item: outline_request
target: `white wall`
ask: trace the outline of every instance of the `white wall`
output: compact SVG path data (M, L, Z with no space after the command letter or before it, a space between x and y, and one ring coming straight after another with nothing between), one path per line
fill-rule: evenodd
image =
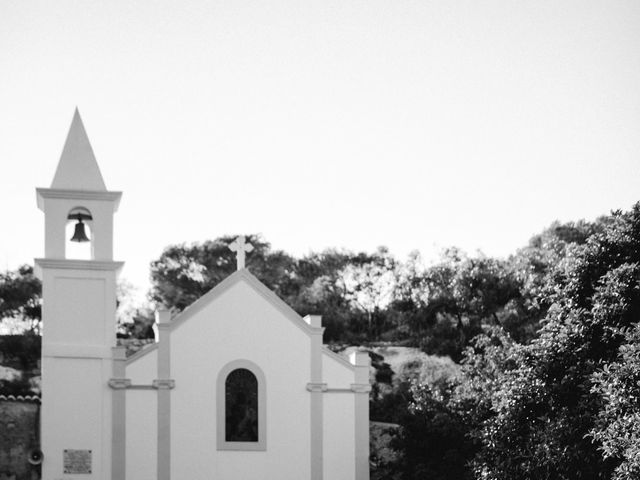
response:
M147 390L129 389L126 393L126 476L128 480L156 480L157 460L157 390ZM157 349L148 346L151 350L126 366L126 378L130 379L133 385L150 385L157 376Z
M126 460L126 479L131 480L156 480L157 448L157 392L153 390L127 390L127 419L126 442L127 449Z
M177 382L171 398L172 418L172 479L256 480L261 479L298 480L309 478L310 460L310 402L306 386L310 376L310 338L300 329L243 281L239 281L209 305L173 330L171 334L171 351L172 376ZM225 364L238 359L248 360L260 366L266 376L267 428L266 451L241 452L233 451L217 451L216 446L216 382L218 373Z
M91 450L92 475L75 475L84 478L107 480L107 474L110 470L110 459L111 445L109 439L104 436L110 433L111 423L110 408L111 392L105 382L101 385L96 382L86 382L86 379L101 379L106 377L111 369L110 361L99 359L69 359L61 358L51 359L47 358L43 363L42 376L43 395L42 412L42 444L48 478L60 478L63 471L63 449Z
M329 388L349 388L355 381L355 374L353 369L350 365L346 365L347 360L342 361L336 358L337 354L324 350L322 356L323 379Z
M323 476L324 480L353 480L355 476L355 454L354 393L333 393L327 392L323 398L324 425L325 424L323 443L324 463Z
M56 312L60 319L55 328L47 330L45 324L44 332L47 336L47 342L52 343L93 345L102 345L106 343L104 337L104 326L105 322L104 315L96 315L96 312L105 312L105 279L101 278L94 279L88 278L70 278L58 277L54 285L53 300L64 312ZM113 321L113 328L115 331L115 321Z
M141 384L151 385L152 381L157 378L157 351L156 344L147 346L143 351L139 352L127 362L126 369L126 378L129 378L133 384L143 385Z
M355 476L355 452L354 393L350 391L350 387L355 381L355 372L352 366L332 352L323 351L322 359L323 363L323 378L329 390L323 395L323 420L324 424L323 445L324 462L323 475L324 480L353 480ZM331 392L332 389L349 390L346 392Z
M91 474L82 474L84 479L111 480L111 471L112 393L107 383L112 376L112 347L115 343L115 272L111 270L90 270L82 268L61 268L55 262L42 267L43 285L43 316L42 383L43 401L41 417L41 447L44 454L43 467L43 478L57 479L63 476L64 450L91 450Z
M205 480L302 480L310 478L310 393L306 390L311 368L311 340L307 334L244 281L240 281L184 321L178 322L170 333L171 349L171 377L177 383L171 393L171 475L173 479ZM218 451L216 447L216 383L219 371L228 363L240 359L252 361L262 369L266 378L267 424L266 451ZM323 393L324 430L323 435L323 479L328 480L353 480L355 475L354 394L350 391L345 393ZM131 480L155 479L157 442L156 391L127 390L127 478ZM354 370L345 362L324 351L322 355L323 381L331 388L349 389L354 380ZM157 376L157 349L153 348L128 365L126 376L135 384L150 384Z

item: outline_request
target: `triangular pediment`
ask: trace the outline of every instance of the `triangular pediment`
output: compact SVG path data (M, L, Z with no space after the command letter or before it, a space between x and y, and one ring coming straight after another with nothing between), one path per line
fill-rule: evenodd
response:
M208 307L239 282L243 282L269 303L294 325L308 334L315 334L322 333L325 329L311 326L287 304L246 269L241 269L231 275L193 303L171 321L171 330L175 329ZM323 355L327 356L352 371L353 367L346 358L333 352L324 346L322 350ZM157 350L158 344L156 343L147 346L126 360L128 365L151 352Z
M247 285L256 293L261 296L293 324L308 334L319 333L325 329L311 326L287 304L246 269L242 269L235 272L220 283L207 293L197 300L172 320L171 325L172 330L180 325L214 302L228 290L239 282L243 282Z
M106 187L79 113L76 108L63 150L51 185L51 189L70 190L106 191Z

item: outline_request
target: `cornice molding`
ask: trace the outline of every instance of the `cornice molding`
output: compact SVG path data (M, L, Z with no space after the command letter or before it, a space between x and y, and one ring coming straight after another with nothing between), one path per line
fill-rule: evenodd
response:
M152 387L155 389L165 389L169 390L175 388L175 380L171 379L156 379L152 381Z
M306 386L307 391L312 392L325 392L328 390L327 385L328 384L324 383L309 382Z
M115 390L118 390L130 388L132 384L131 385L131 380L126 378L113 378L108 381L108 383L109 387Z
M118 271L123 267L124 262L111 261L93 260L61 259L36 258L35 263L37 267L42 268L70 270L110 271Z
M42 199L62 199L81 200L104 201L109 201L114 203L114 211L117 211L122 194L120 191L102 191L80 190L52 189L53 188L36 188L37 199L39 208L42 208Z
M371 385L369 384L359 384L355 383L350 385L350 389L355 393L369 393L371 390Z

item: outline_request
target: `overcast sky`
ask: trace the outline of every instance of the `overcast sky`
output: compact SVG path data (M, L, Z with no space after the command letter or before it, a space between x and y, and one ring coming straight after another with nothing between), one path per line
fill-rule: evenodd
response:
M273 246L298 256L330 246L369 251L386 244L400 259L415 248L429 261L448 245L501 257L513 252L553 220L591 219L617 208L627 209L640 198L640 1L605 0L460 1L402 0L50 1L0 0L0 205L2 270L43 255L43 216L36 206L35 187L50 186L75 107L79 109L108 189L125 192L116 219L115 258L126 262L124 277L145 288L149 264L168 244L203 240L234 233L262 233Z

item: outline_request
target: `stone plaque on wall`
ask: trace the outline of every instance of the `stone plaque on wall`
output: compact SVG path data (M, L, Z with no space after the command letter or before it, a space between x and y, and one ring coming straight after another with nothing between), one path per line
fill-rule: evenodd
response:
M88 474L92 473L91 456L92 450L85 450L65 449L63 457L63 470L65 474Z

